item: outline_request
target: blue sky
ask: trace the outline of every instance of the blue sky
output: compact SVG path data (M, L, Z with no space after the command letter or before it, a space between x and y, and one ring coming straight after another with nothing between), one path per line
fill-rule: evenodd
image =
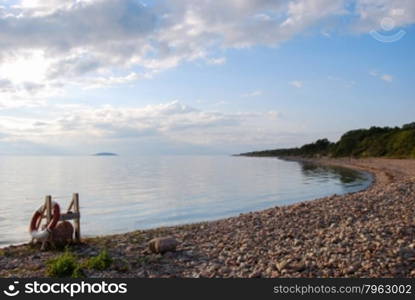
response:
M326 136L335 142L346 130L373 126L398 126L415 120L414 80L415 76L415 2L403 0L298 0L284 1L256 0L200 1L197 7L191 0L156 1L151 4L133 0L48 0L44 1L0 1L0 30L2 37L0 64L0 154L84 154L103 151L112 151L124 154L205 154L230 153L269 148L297 146Z

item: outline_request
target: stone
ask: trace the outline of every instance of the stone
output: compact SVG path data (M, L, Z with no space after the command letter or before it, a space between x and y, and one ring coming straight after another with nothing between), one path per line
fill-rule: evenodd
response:
M158 238L152 239L149 243L149 248L151 252L156 253L174 252L179 244L177 240L171 237L164 237L162 238Z
M281 272L283 270L284 270L289 263L291 261L287 260L283 260L280 262L276 263L276 266L277 270Z
M298 262L300 263L292 264L290 265L290 269L295 270L293 271L301 272L305 270L306 268L305 264L302 262Z
M74 229L71 223L67 221L65 221L58 223L58 224L52 231L52 239L55 244L60 245L66 245L72 242Z

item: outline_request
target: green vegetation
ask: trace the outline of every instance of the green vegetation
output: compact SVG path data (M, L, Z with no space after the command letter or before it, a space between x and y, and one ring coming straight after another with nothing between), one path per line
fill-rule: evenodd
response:
M113 261L109 254L108 254L107 250L103 250L96 256L80 261L73 253L68 250L67 249L64 253L48 261L46 265L46 272L47 276L54 277L62 278L64 277L81 278L85 277L84 270L85 268L90 269L100 270L101 271L107 269L111 265Z
M77 278L80 274L80 268L76 258L71 252L67 251L65 253L55 258L48 261L47 266L46 272L48 276L61 278L64 277L72 277Z
M108 253L107 250L103 250L98 254L100 255L91 258L86 262L86 266L90 269L101 270L101 271L106 269L111 265L112 261L112 259Z
M240 154L243 156L275 156L279 157L290 156L315 157L353 157L357 158L372 157L405 158L415 158L415 122L399 127L392 128L388 127L372 127L369 129L362 129L350 131L343 135L337 143L332 143L326 139L322 139L310 144L305 145L299 148L269 150Z

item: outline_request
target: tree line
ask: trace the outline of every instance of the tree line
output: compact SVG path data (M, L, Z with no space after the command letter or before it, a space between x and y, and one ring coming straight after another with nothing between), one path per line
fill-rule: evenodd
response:
M331 142L327 139L320 139L313 143L307 144L301 147L293 148L269 150L252 152L239 154L243 156L274 156L279 157L290 156L313 157L352 157L356 158L373 157L404 158L415 158L415 122L398 127L372 127L369 129L361 129L349 131L342 136L339 141L335 143Z

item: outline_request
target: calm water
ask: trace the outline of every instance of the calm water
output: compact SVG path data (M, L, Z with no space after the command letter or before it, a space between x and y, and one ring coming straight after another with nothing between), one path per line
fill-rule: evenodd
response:
M218 219L243 213L325 196L356 191L367 187L371 180L369 175L345 169L322 167L278 160L273 158L255 158L216 156L114 157L14 157L0 156L0 245L14 244L29 241L28 226L32 214L42 203L45 195L50 194L66 209L72 193L79 191L82 217L82 235L93 235L126 232L132 230Z

